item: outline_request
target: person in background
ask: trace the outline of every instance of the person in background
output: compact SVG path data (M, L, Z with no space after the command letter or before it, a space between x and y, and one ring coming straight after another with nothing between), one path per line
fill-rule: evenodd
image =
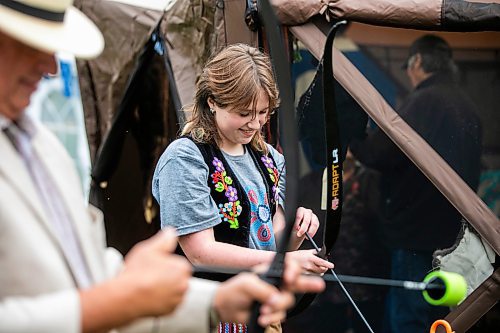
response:
M264 141L261 130L278 104L278 93L269 58L257 49L243 44L237 44L226 47L205 65L197 85L194 104L184 110L191 115L182 132L182 137L171 143L159 159L153 178L153 194L160 206L162 226L174 227L180 235L179 242L182 250L191 263L198 265L210 265L246 268L265 263L270 263L275 254L277 238L285 225L283 205L284 185L284 157L271 146ZM301 207L296 210L295 229L286 258L297 260L306 271L323 274L332 264L316 256L314 250L296 251L303 241L307 232L313 237L319 226L318 217L309 209ZM222 323L220 330L234 329L238 331L243 326Z
M136 245L124 259L117 251L106 247L101 212L85 203L80 188L79 179L71 160L60 144L48 130L27 116L24 111L42 76L58 71L53 52L62 51L84 58L96 57L104 47L102 35L90 20L72 6L69 0L9 0L0 2L0 198L0 333L49 332L73 333L82 332L104 332L114 329L136 332L208 332L219 320L246 321L253 301L261 302L259 324L264 325L284 319L286 309L294 303L289 291L280 291L251 274L242 274L221 284L191 278L191 266L184 258L171 254L177 243L173 230L163 230L150 239ZM296 263L288 261L284 278L290 288L318 291L323 288L322 280L305 279Z
M355 157L362 163L380 172L381 204L379 208L382 219L382 237L384 245L391 250L391 278L399 280L410 280L421 281L432 268L432 253L437 249L450 247L454 242L461 226L461 215L418 169L381 130L377 129L362 140L351 143L351 149ZM407 74L414 89L397 112L464 180L473 190L477 189L480 172L481 140L481 124L473 103L460 88L457 82L457 68L452 56L452 50L446 41L436 35L426 35L414 41L410 48L408 59L405 65ZM387 301L386 316L391 332L419 333L427 331L430 323L446 314L446 309L431 306L412 292L391 287Z

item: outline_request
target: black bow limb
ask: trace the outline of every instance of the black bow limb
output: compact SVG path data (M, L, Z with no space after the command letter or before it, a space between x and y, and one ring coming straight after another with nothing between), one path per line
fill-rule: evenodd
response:
M332 52L335 36L340 26L346 24L346 21L341 21L334 24L328 34L325 44L322 63L323 67L323 73L322 78L325 128L326 158L327 163L326 174L327 183L326 192L326 206L324 231L323 240L323 246L321 250L310 235L306 233L307 238L317 251L327 256L336 241L340 227L343 199L343 191L342 164L344 160L347 148L347 142L342 143L340 132L339 119L335 101L335 86L333 76L333 71ZM343 292L350 302L370 332L375 333L349 293L343 284L338 278L334 270L330 269L329 271L338 282Z
M282 285L285 255L288 249L295 218L295 212L298 206L298 190L299 162L298 153L299 147L297 134L294 103L288 58L286 56L285 49L280 37L279 25L272 8L268 0L260 0L258 12L266 32L268 43L269 41L270 54L274 67L277 84L280 94L280 98L281 102L279 114L279 121L280 131L283 136L282 145L286 166L287 164L285 199L285 207L287 207L285 214L286 223L281 237L278 241L276 254L267 272L263 275L263 279L278 287ZM264 332L264 328L259 325L257 321L260 304L254 304L251 317L248 326L248 331L252 333Z

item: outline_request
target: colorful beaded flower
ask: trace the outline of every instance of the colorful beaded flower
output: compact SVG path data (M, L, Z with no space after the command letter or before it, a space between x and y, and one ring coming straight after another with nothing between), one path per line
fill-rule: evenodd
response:
M276 202L278 199L278 190L279 174L277 169L274 165L273 161L270 157L266 156L261 156L261 160L267 169L269 176L271 180L274 184L272 188L273 197Z
M230 228L235 229L239 229L239 223L238 218L241 214L242 208L238 199L238 194L236 188L232 187L233 181L227 174L222 162L215 156L212 163L215 168L215 172L211 174L212 182L214 184L216 192L224 192L225 195L229 202L223 204L219 204L219 215L224 222L228 222L230 224Z

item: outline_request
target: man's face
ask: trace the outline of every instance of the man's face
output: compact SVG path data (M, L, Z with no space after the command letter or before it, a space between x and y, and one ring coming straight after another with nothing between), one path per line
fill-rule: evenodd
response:
M54 56L32 48L0 32L0 113L9 119L16 120L21 116L23 111L28 105L30 101L30 97L37 87L38 83L44 74L55 73L57 69L57 65L55 61Z

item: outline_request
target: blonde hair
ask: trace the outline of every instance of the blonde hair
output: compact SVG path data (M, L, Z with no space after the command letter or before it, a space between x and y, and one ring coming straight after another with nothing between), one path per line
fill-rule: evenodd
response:
M252 109L253 117L257 116L256 104L261 90L265 93L269 100L269 116L279 104L279 95L269 57L254 47L243 44L235 44L227 47L206 63L197 84L194 103L184 109L191 116L182 130L182 135L189 135L197 142L219 145L221 141L217 128L214 115L210 110L208 103L209 97L218 107L247 108ZM252 137L251 146L258 151L267 153L267 147L260 131Z

